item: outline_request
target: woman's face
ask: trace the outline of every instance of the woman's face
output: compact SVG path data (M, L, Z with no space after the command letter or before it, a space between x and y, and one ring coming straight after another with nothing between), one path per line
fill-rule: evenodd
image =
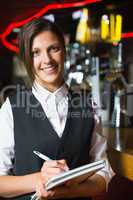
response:
M33 64L33 68L35 79L35 81L42 85L44 87L45 87L50 90L53 91L60 87L63 81L64 58L65 55L63 46L55 34L49 31L44 31L35 36L35 37L33 40L32 46Z

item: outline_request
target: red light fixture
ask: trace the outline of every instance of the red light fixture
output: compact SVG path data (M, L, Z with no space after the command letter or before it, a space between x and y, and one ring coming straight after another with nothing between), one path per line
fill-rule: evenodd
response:
M34 15L26 19L19 22L14 22L10 24L9 25L3 33L1 34L0 35L1 40L3 44L4 45L9 49L14 52L18 53L18 47L14 45L7 40L7 36L11 33L14 28L16 28L21 27L21 26L34 18L36 18L40 17L50 10L63 9L74 7L78 7L85 6L88 4L100 2L103 0L81 0L81 1L69 3L56 3L50 4L44 7L38 12ZM133 37L133 32L129 32L131 33L124 33L122 34L122 38L125 39Z
M32 16L26 19L19 22L14 22L10 24L9 25L7 28L0 36L1 39L3 44L9 49L17 53L18 53L19 50L18 47L12 44L7 40L7 36L11 33L14 28L17 28L28 22L34 18L38 18L40 17L50 10L62 9L74 7L79 7L84 6L88 4L99 2L103 1L101 0L85 0L83 1L84 0L76 2L68 3L56 3L50 4L41 9L39 12Z

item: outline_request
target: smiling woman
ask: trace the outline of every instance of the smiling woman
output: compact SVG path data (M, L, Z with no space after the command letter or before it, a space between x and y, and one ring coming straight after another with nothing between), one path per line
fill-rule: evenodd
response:
M15 94L7 98L1 109L0 116L0 144L0 196L10 199L21 200L29 199L32 193L36 191L37 196L49 199L77 199L88 200L97 195L104 193L113 174L106 156L106 139L102 135L100 122L93 107L94 103L90 98L90 95L84 91L73 91L68 88L64 81L63 75L65 54L65 45L63 35L54 23L43 19L36 19L24 25L21 29L19 39L20 51L20 55L25 65L32 82L32 86L30 89L22 88L22 90L17 90ZM67 182L63 185L47 191L45 185L48 180L66 170L75 168L101 159L105 159L106 163L104 167L88 179L81 183L75 185L74 181ZM44 162L39 158L33 155L33 151L39 151L53 160Z

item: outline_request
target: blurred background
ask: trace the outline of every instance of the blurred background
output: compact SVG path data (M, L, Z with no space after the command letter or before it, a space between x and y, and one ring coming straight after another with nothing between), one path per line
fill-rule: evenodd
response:
M44 0L25 0L21 1L15 0L4 0L0 5L0 106L4 101L6 96L12 92L18 84L30 87L30 81L28 78L27 73L23 64L18 57L18 34L21 26L35 17L40 17L55 21L63 32L66 44L66 49L65 72L64 76L67 83L73 90L77 90L82 89L90 92L92 97L96 103L98 108L98 113L101 117L103 125L103 133L108 139L108 157L113 169L120 177L116 178L109 188L108 200L123 199L132 199L133 193L132 187L133 175L133 169L132 165L133 159L133 77L133 25L132 21L133 17L133 0ZM126 178L121 178L121 176Z
M21 26L35 16L38 17L43 17L56 22L63 31L66 43L66 48L67 54L65 64L65 78L67 83L74 89L82 88L91 92L93 98L97 104L102 117L103 124L112 127L133 127L133 42L133 26L132 22L133 12L133 2L130 0L117 1L109 0L87 0L83 1L69 0L48 0L44 1L38 0L22 0L24 1L11 0L9 5L6 0L1 4L0 11L0 81L0 89L2 94L6 96L11 89L12 89L11 84L23 84L30 85L25 69L18 56L17 37ZM1 104L3 100L1 97Z

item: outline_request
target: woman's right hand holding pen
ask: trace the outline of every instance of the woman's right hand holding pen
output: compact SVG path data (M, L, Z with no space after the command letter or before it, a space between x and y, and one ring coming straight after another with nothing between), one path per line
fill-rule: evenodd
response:
M63 172L69 170L68 166L65 160L61 159L63 160L49 160L45 162L44 163L41 169L40 177L37 184L36 189L37 196L47 198L52 198L54 195L54 191L50 190L51 191L46 191L45 188L45 184L52 178L57 175L58 175Z
M69 169L65 160L61 159L63 160L51 160L44 162L44 163L41 169L41 174L43 181L44 179L44 184L46 184L46 182L47 182L53 177L59 174L68 170Z

